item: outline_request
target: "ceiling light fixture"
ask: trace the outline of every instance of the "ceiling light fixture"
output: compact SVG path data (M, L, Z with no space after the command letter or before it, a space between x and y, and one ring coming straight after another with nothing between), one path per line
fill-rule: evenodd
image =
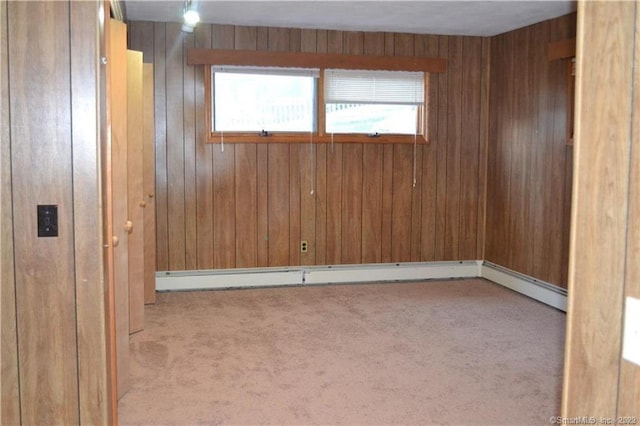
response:
M195 4L192 0L184 0L183 15L184 22L182 26L182 32L192 33L196 25L200 20L200 16Z

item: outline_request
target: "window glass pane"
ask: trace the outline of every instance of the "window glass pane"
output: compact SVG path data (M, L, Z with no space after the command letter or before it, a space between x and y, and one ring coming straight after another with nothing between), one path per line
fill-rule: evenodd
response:
M308 132L315 131L315 97L316 79L308 76L277 75L214 72L214 112L213 123L214 131L259 131L264 130L272 132Z
M360 133L371 134L375 133L386 134L416 134L418 126L418 106L412 105L391 105L369 104L326 104L326 133Z

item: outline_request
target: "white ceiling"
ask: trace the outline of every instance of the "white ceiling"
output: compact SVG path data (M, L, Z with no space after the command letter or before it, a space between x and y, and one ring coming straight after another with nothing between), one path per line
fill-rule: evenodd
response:
M200 12L202 22L224 24L365 31L383 31L431 34L491 36L576 11L576 2L568 0L548 1L542 0L516 1L510 0L488 1L429 1L425 0L403 1L339 1L332 0L316 1L293 0L287 1L250 1L194 0ZM124 0L127 20L179 22L182 14L183 0Z

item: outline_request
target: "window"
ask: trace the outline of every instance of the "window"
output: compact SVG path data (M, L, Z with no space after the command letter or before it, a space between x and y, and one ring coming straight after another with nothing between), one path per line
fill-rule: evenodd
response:
M326 129L326 133L363 133L371 135L384 134L405 134L413 135L419 133L420 122L419 117L420 108L424 103L424 73L417 72L344 70L325 70L324 90Z
M212 126L211 130L215 132L316 132L316 97L318 70L306 69L231 67L213 67L212 71L213 103Z
M320 143L347 142L416 143L417 137L423 142L427 140L426 129L427 102L426 97L427 74L423 72L357 70L347 69L328 69L215 65L210 67L206 83L206 100L209 110L208 115L209 142L302 142L311 141Z

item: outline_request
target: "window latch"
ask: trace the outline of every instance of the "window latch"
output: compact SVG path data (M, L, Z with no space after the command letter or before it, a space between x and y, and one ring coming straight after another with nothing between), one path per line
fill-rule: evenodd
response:
M373 132L375 133L371 133L367 135L368 137L373 138L379 137L381 135L377 132Z
M259 134L260 137L267 137L272 136L272 133L269 132L265 130L261 130L261 132Z

